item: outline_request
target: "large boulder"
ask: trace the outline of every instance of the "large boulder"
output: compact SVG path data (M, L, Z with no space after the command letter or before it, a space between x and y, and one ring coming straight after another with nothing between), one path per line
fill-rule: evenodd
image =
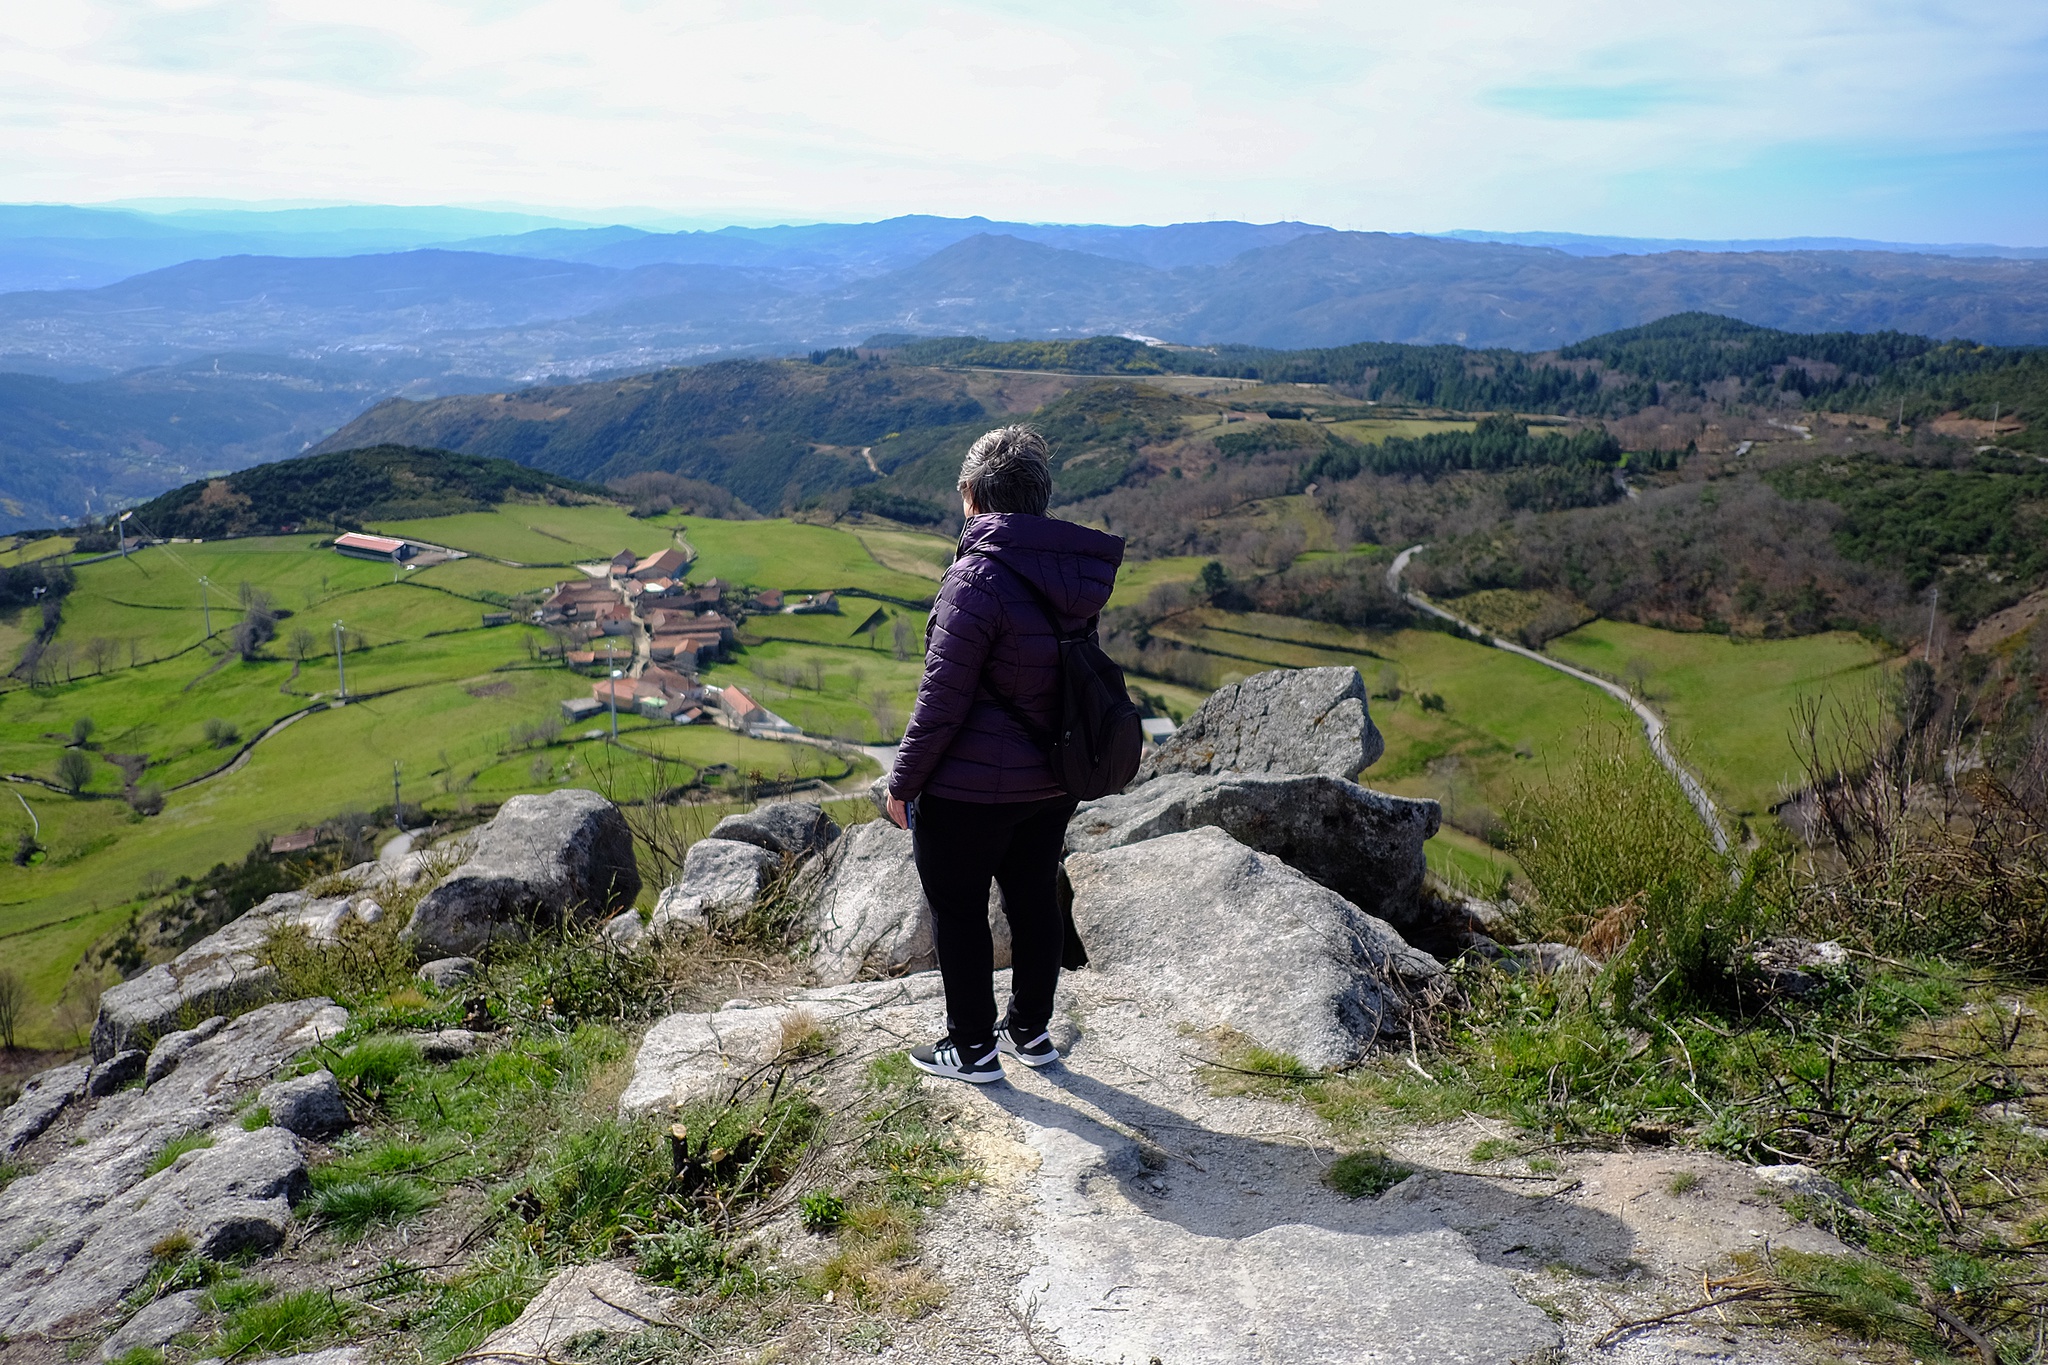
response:
M1355 1062L1377 1039L1404 1034L1411 1001L1444 974L1438 960L1412 947L1389 925L1271 856L1249 849L1218 828L1205 827L1067 859L1075 921L1096 968L1158 999L1173 1017L1199 1030L1223 1026L1320 1069Z
M805 907L814 952L812 966L820 981L836 983L929 970L937 966L930 907L925 900L913 856L913 835L885 819L852 825L820 859L800 873L792 892ZM999 890L991 886L989 918L998 969L1009 965L1010 938Z
M477 836L469 859L420 901L405 932L424 959L476 954L495 941L522 941L536 929L556 926L574 918L601 919L632 903L641 889L631 833L617 807L595 792L565 788L548 794L512 796Z
M295 1136L277 1127L247 1133L233 1117L238 1106L290 1060L336 1035L347 1023L348 1013L323 999L268 1004L242 1015L186 1050L176 1066L149 1086L71 1102L80 1110L61 1145L46 1141L37 1166L0 1191L0 1337L39 1332L99 1318L142 1282L157 1264L149 1249L176 1233L190 1239L194 1253L219 1258L274 1248L285 1234L290 1205L305 1190L305 1163ZM149 1170L171 1140L205 1132L214 1145L187 1153L163 1172Z
M1136 784L1166 773L1312 774L1350 779L1377 760L1385 745L1369 714L1366 689L1356 669L1347 666L1266 672L1217 690L1171 738L1143 758Z
M1232 774L1209 776L1167 773L1126 793L1081 805L1067 829L1067 853L1096 853L1204 826L1217 827L1252 849L1271 854L1409 936L1434 933L1439 926L1424 921L1433 904L1422 897L1425 868L1423 845L1440 828L1439 804L1374 792L1341 777Z
M648 927L657 934L736 921L753 909L770 881L785 865L784 857L754 842L707 836L688 848L677 882L661 893Z
M272 896L218 931L191 946L169 963L157 965L105 991L92 1033L92 1056L102 1062L127 1049L148 1049L165 1036L210 1018L274 998L279 988L278 976L265 959L271 936L286 930L300 930L316 941L329 941L351 905L350 896L317 898L301 891Z
M725 817L710 832L709 838L741 841L790 858L800 858L823 850L840 834L840 828L815 802L788 800L768 803L746 812Z

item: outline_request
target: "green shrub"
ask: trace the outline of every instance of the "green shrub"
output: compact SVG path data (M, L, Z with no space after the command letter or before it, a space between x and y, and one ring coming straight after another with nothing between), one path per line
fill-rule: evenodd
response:
M1608 978L1616 1003L1630 1007L1638 981L1683 996L1719 996L1733 978L1735 948L1755 933L1763 917L1752 876L1733 882L1731 863L1715 851L1710 836L1679 788L1633 733L1617 728L1587 733L1571 770L1542 786L1523 789L1504 816L1503 834L1535 891L1535 903L1523 911L1515 930L1529 939L1573 943L1617 965Z
M1379 1197L1412 1174L1412 1168L1389 1158L1384 1152L1360 1151L1343 1155L1329 1167L1322 1178L1330 1188L1350 1198Z
M243 1131L254 1132L271 1125L272 1115L267 1106L258 1105L245 1112L240 1121Z
M320 1224L347 1238L358 1238L375 1227L415 1217L435 1204L433 1192L420 1182L393 1176L374 1176L326 1184L315 1190L302 1211Z
M799 1205L800 1218L805 1229L814 1233L827 1233L837 1229L845 1218L846 1206L843 1198L829 1190L815 1190L805 1195Z
M209 1132L195 1131L171 1139L146 1168L146 1175L153 1175L168 1168L180 1157L189 1152L211 1148L215 1145L215 1139Z

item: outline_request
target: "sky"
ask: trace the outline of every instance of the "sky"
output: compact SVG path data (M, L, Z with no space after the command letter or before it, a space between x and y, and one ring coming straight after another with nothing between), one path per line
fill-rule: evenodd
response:
M1349 229L1547 231L1691 238L1855 236L1897 241L2048 245L2048 5L2035 0L1716 0L1713 4L1625 0L1254 0L936 4L690 3L684 0L68 0L11 6L0 44L0 201L83 203L153 199L514 206L651 225L867 220L911 212L1055 222L1310 221Z

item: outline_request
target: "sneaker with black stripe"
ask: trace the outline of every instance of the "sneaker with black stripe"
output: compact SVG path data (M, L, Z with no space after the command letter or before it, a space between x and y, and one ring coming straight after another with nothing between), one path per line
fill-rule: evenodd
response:
M1007 1022L999 1031L998 1046L1000 1052L1018 1059L1027 1066L1035 1069L1049 1066L1061 1061L1061 1054L1050 1038L1049 1032L1043 1029L1037 1030L1034 1035L1028 1035Z
M994 1045L973 1049L971 1055L960 1048L950 1036L931 1045L914 1048L908 1054L913 1065L928 1074L980 1084L990 1084L1004 1079L1004 1073Z

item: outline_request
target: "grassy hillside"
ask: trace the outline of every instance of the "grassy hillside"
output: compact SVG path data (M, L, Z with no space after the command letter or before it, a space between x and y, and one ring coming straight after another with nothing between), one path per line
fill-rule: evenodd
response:
M437 517L460 511L485 509L512 497L588 499L604 491L505 461L412 446L383 444L257 466L223 477L186 484L139 506L133 516L156 536L213 538L318 529L358 529L370 518Z
M518 565L560 568L580 562L606 561L623 549L644 556L674 544L670 526L634 517L622 507L605 501L565 505L541 502L515 502L480 510L426 518L389 518L372 515L367 525L383 534L415 538Z

